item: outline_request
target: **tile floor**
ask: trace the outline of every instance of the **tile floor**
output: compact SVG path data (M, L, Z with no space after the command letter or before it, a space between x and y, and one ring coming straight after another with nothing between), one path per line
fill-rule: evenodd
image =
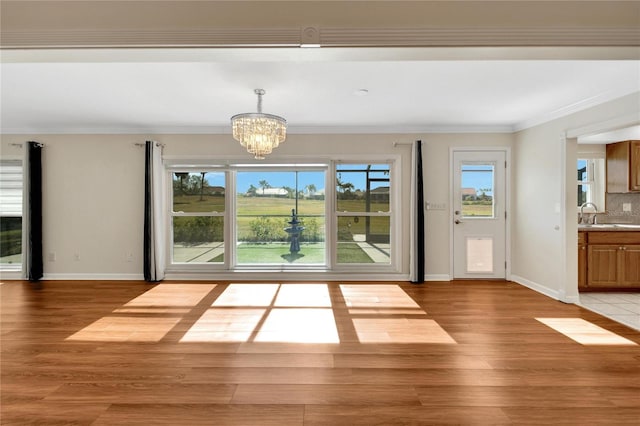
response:
M594 292L592 293L580 293L579 297L580 299L579 305L585 308L640 331L640 293L604 293Z

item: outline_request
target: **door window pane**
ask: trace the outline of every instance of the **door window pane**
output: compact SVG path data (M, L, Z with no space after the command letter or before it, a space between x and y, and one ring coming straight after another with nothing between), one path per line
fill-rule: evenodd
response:
M463 164L461 167L461 192L462 217L467 218L494 218L494 170L495 166L492 164L477 164Z

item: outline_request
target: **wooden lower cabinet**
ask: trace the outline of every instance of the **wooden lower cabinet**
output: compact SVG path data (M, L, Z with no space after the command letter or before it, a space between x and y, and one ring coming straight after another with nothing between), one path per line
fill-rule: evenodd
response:
M638 245L626 245L622 246L622 256L621 254L622 261L620 267L620 282L625 287L640 287L640 244Z
M581 286L579 280L579 287L585 289L632 289L640 288L640 232L589 232L584 243L586 250L586 285ZM579 244L579 269L583 250ZM580 281L580 268L578 276Z
M620 247L616 245L604 245L599 244L588 246L588 262L587 287L618 287L620 284L619 258Z
M587 255L586 232L579 232L578 235L578 285L579 289L583 289L587 287Z

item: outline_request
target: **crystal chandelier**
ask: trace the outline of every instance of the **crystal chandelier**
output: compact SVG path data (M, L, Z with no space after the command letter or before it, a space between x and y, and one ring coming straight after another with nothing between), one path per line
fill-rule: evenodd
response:
M262 97L266 92L262 89L255 89L254 92L258 96L257 113L244 113L235 115L231 117L233 137L257 159L264 159L266 155L271 153L273 149L279 146L286 139L286 121L284 118L274 115L262 113Z

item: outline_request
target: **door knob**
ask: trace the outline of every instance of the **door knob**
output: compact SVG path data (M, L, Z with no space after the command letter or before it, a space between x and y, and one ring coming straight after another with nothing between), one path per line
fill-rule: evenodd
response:
M455 224L459 224L462 222L459 220L455 220L454 222Z

